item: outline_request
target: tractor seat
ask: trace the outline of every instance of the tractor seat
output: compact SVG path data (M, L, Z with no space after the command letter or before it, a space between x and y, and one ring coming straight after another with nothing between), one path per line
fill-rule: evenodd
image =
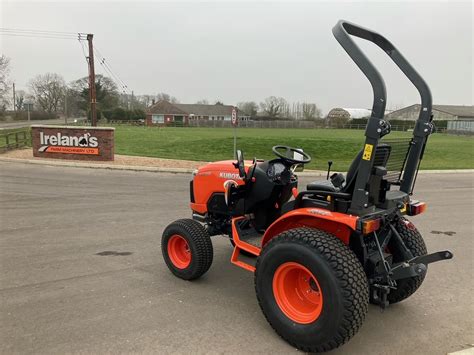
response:
M363 154L363 150L361 150L356 156L352 162L348 170L344 184L344 178L341 182L340 178L336 181L336 185L341 186L339 187L335 186L331 180L324 180L312 182L307 185L307 191L316 190L332 192L339 192L352 193L354 188L360 162ZM381 166L385 167L389 158L391 150L391 146L381 143L383 144L378 145L375 152L374 162L374 166Z
M312 182L307 185L307 189L308 191L313 190L325 191L332 192L338 192L340 189L334 186L332 182L329 180L320 180L322 181L318 181Z

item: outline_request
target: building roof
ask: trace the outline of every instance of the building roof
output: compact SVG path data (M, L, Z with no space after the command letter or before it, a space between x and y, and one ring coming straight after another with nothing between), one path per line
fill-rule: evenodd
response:
M333 117L337 116L340 117L346 117L349 119L353 119L370 117L372 112L370 109L358 108L333 108L328 112L328 116Z
M165 100L160 100L160 101L148 108L147 112L153 114L168 114L181 115L185 115L188 114L184 111L178 108L175 104L171 104L171 103Z
M184 115L207 116L231 116L234 106L229 105L221 105L217 104L213 105L199 104L172 104L167 101L163 100L150 107L147 111L148 113L157 114L167 114ZM248 116L241 112L237 109L238 116Z
M460 117L474 117L474 106L456 105L433 105L433 109L439 111L454 115Z
M350 118L353 119L370 117L372 113L372 110L368 109L360 108L342 108L350 114Z
M433 110L449 114L454 116L461 117L474 117L474 106L458 105L433 105L432 108ZM418 108L422 105L418 104L414 104L392 112L390 114L391 117L396 117L400 111L403 111L407 109L413 107Z

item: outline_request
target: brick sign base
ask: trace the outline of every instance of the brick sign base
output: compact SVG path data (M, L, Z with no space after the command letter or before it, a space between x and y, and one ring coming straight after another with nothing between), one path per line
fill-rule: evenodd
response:
M35 125L30 128L32 128L32 134L33 156L36 157L60 159L86 160L99 161L114 161L114 128L104 127L83 127L61 126Z

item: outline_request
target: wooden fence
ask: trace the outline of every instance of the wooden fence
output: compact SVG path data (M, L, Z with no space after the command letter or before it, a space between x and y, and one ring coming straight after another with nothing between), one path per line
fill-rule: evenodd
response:
M25 147L31 145L31 137L29 129L22 129L24 130L10 131L4 131L0 130L0 152L4 152L9 150L14 149Z

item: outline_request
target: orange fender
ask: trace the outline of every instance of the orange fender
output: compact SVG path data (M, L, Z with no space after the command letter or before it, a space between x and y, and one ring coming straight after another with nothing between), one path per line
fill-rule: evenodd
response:
M262 239L262 247L277 235L287 230L302 227L307 227L321 229L339 238L344 244L348 245L351 233L356 229L358 217L351 215L336 212L332 212L324 209L316 208L301 208L289 212L285 214L271 224L266 230Z

